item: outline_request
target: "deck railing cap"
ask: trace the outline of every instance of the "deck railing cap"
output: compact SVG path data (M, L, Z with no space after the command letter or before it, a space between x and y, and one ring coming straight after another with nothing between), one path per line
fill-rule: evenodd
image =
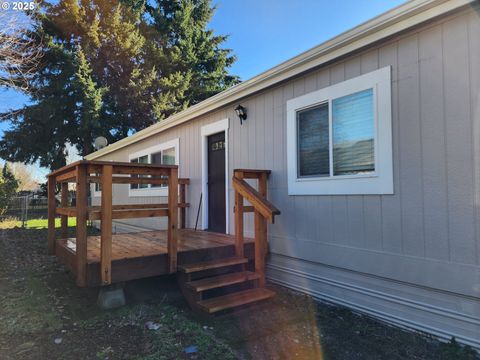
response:
M87 160L79 160L53 171L47 175L48 177L57 176L72 170L78 166L98 165L99 166L107 165L118 166L126 166L143 168L162 169L173 169L177 168L178 170L178 165L167 165L149 164L141 163L121 162L109 161Z

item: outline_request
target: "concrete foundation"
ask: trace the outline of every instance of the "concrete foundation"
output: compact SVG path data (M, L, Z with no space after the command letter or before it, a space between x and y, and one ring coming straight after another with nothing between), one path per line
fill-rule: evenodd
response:
M99 307L106 310L124 306L126 302L123 286L119 285L110 285L112 286L100 287L97 303Z

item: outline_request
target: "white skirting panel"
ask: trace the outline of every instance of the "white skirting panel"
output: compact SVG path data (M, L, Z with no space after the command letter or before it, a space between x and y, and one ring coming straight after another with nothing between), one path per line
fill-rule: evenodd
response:
M452 335L460 342L480 349L480 299L388 279L289 257L275 254L271 254L268 264L267 275L270 281L310 295L315 298L339 304L370 315L390 323L435 335L444 340L450 340Z

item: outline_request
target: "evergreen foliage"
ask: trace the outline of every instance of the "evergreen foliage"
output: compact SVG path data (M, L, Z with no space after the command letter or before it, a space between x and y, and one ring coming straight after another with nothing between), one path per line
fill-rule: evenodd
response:
M3 215L7 210L11 200L15 195L19 186L19 182L9 168L7 164L5 164L1 171L0 184L0 215Z
M209 97L237 83L238 77L229 75L228 70L235 60L230 50L221 48L227 37L214 35L207 27L214 11L210 0L157 0L145 2L137 0L62 0L58 2L44 3L40 12L34 14L34 25L29 37L43 46L42 64L33 77L31 103L21 109L15 109L0 116L12 125L0 142L0 156L7 160L28 163L39 161L40 165L54 169L65 165L66 143L74 144L82 157L93 151L93 140L98 136L106 136L110 143L129 135Z

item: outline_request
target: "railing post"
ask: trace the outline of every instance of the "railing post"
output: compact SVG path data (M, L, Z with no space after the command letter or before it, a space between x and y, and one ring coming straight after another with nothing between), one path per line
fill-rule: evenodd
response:
M260 213L256 209L254 213L255 251L255 272L260 276L259 281L259 286L261 287L265 286L265 248L266 248L265 244L266 240L265 236L266 232L266 221Z
M64 182L62 183L61 184L61 206L63 207L67 207L68 205L68 182ZM65 239L68 238L68 216L66 215L62 215L61 218L61 238Z
M268 173L266 172L262 172L259 176L258 181L258 186L259 192L266 200L267 198L267 187ZM267 254L268 250L268 236L267 232L268 226L265 221L265 225L263 229L264 233L263 238L264 239L263 243L264 249L263 248L264 253L264 257Z
M184 205L185 205L186 201L186 186L183 182L181 185L180 183L180 203L182 204L182 208L180 210L180 226L178 226L182 229L185 229L186 225L186 209Z
M101 177L102 190L101 195L101 261L100 268L101 274L100 274L102 285L106 285L111 284L111 269L112 247L112 185L113 165L103 165Z
M171 168L170 173L168 179L168 206L169 210L168 223L168 269L169 273L177 273L177 235L178 213L178 168Z
M55 223L56 201L55 195L56 179L54 176L49 176L48 181L48 251L50 255L55 255Z
M87 217L87 179L86 166L82 165L77 165L76 198L76 212L77 216L76 223L76 252L77 284L79 286L86 286L86 275L87 253L87 229L86 225Z
M235 190L235 248L236 256L240 257L244 257L244 203L243 196L239 194L239 192ZM240 179L243 179L243 172L239 172L235 171L234 176Z

